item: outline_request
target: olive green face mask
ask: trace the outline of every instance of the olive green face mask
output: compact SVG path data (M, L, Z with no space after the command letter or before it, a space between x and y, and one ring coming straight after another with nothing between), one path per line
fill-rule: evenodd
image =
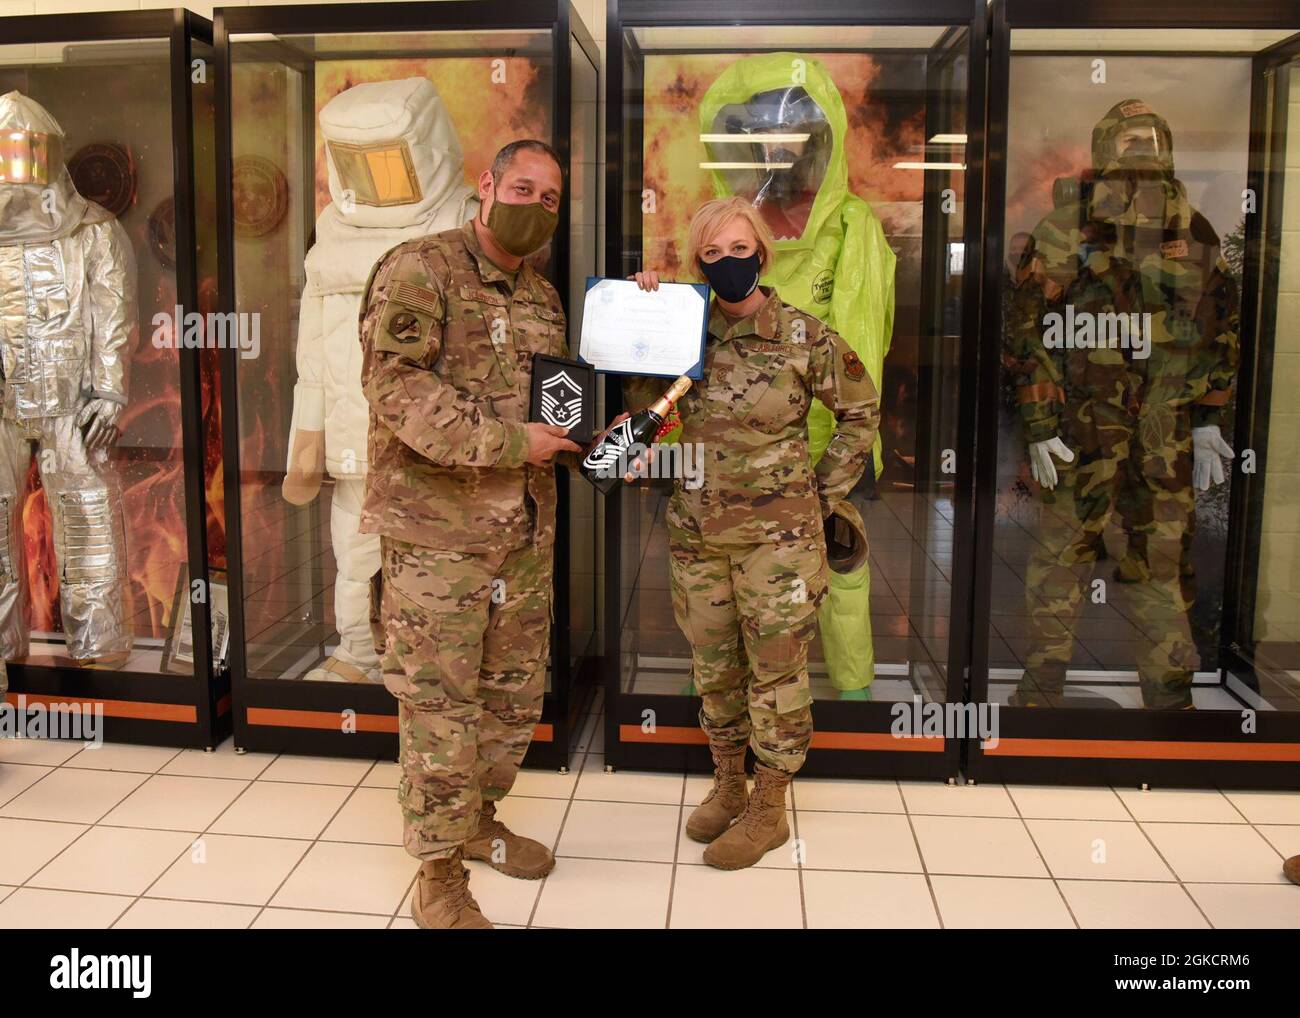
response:
M524 257L539 249L552 237L558 222L557 214L546 209L538 202L522 204L508 204L498 199L493 202L489 211L486 225L502 248L514 256Z

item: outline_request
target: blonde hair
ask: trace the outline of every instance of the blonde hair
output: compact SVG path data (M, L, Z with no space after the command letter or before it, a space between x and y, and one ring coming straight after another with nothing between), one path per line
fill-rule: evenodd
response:
M775 241L769 228L753 205L740 196L735 196L728 198L715 198L704 203L694 214L689 227L688 240L688 249L690 253L690 266L698 280L705 280L700 264L699 251L723 229L737 217L744 218L753 230L762 262L761 271L770 270L775 257Z

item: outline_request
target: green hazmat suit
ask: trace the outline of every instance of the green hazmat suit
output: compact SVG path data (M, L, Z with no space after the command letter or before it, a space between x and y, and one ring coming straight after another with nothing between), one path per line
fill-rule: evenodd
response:
M773 165L711 170L717 196L741 195L756 204L777 238L775 259L760 281L776 288L785 302L828 323L859 354L883 399L883 364L893 329L895 256L869 203L849 191L845 144L847 120L842 98L826 68L816 59L788 51L744 57L726 68L704 95L698 118L712 162ZM837 571L833 553L829 596L818 613L823 647L831 682L845 693L866 689L874 677L874 650L870 623L869 566L865 552L845 559L856 564L846 572ZM824 453L836 426L832 412L815 399L808 418L810 452L814 465ZM840 510L844 523L866 552L866 529L856 509L847 501ZM876 478L883 469L879 435L872 453Z

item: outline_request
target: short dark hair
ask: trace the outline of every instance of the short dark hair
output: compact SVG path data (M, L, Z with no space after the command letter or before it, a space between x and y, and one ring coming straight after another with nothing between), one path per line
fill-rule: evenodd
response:
M499 185L504 172L509 168L518 152L526 150L539 152L552 159L560 170L563 178L563 165L558 154L550 145L543 141L535 139L521 139L509 143L500 149L495 156L491 165L491 174L495 185Z

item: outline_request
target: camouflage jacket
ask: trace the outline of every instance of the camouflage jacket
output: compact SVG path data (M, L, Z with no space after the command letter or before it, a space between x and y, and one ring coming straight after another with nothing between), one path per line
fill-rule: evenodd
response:
M547 545L554 541L556 497L555 469L526 466L528 407L533 353L566 356L565 319L559 298L552 286L525 262L511 294L505 274L486 257L469 222L461 227L398 245L378 262L366 287L361 311L362 385L370 410L366 488L359 529L432 548L481 553L511 548L528 540Z
M669 510L670 521L720 543L745 544L822 535L822 519L847 496L864 472L879 424L879 394L859 357L837 333L815 317L783 303L773 288L758 312L731 325L715 303L711 312L703 378L679 402L682 425L681 443L693 445L702 457L703 485L690 490L679 478ZM807 418L812 398L817 396L836 416L835 436L814 471L809 462ZM629 402L637 408L650 402L668 387L665 379L639 379L628 386Z
M1086 200L1065 205L1047 216L1034 231L1016 275L1005 330L1004 364L1012 375L1027 442L1043 441L1058 434L1064 408L1098 403L1135 420L1180 409L1190 411L1192 427L1217 423L1231 394L1238 358L1239 297L1237 285L1221 255L1218 237L1206 219L1191 208L1181 182L1169 180L1164 216L1154 220L1142 219L1101 180ZM1148 357L1134 356L1134 348L1064 347L1048 330L1049 323L1063 334L1086 313L1095 327L1114 335L1121 315L1149 329Z

